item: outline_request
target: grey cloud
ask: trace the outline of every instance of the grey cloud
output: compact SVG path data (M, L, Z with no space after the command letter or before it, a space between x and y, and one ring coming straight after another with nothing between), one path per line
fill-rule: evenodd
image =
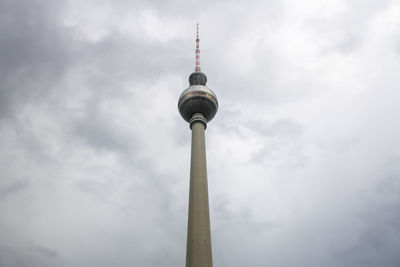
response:
M258 133L263 136L274 137L278 136L281 137L290 137L297 136L302 134L303 128L300 124L290 119L280 119L271 123L256 121L249 121L244 124L244 126Z
M324 53L338 52L346 54L355 52L357 49L361 48L364 42L368 42L365 36L367 33L370 20L378 13L388 7L393 1L388 0L379 2L371 1L353 1L344 3L343 10L340 10L337 15L330 18L326 18L322 17L317 19L309 19L304 25L311 30L316 31L321 39L329 42L321 52ZM364 12L354 12L355 9L362 9Z
M0 11L1 24L0 29L0 55L1 59L0 68L0 116L12 115L16 109L28 101L37 100L52 91L57 80L62 74L68 64L69 54L68 40L61 29L57 25L57 16L60 12L62 2L56 3L49 1L47 5L35 3L31 1L2 1Z
M306 161L306 157L302 151L302 146L298 143L305 130L302 125L290 119L279 119L273 122L256 120L250 120L246 121L242 124L235 124L234 122L238 115L238 112L229 112L224 116L226 116L221 123L224 132L228 133L231 132L244 139L248 139L250 134L245 131L250 131L251 133L264 140L261 149L254 153L248 163L264 164L266 160L273 160L280 152L289 150L292 156L297 155L294 159L294 161L290 163L291 167L300 166L304 165Z
M267 221L258 221L253 219L253 214L248 209L232 210L229 204L229 198L220 194L212 201L214 201L211 219L213 219L212 228L212 232L214 248L214 264L222 266L242 266L248 264L252 266L264 266L269 260L265 254L268 251L263 251L265 244L259 243L262 239L275 231L279 227L279 223L271 219ZM230 240L230 242L225 241Z
M94 111L89 113L87 118L77 122L75 128L74 126L74 131L77 137L81 137L84 141L87 144L95 149L104 149L114 151L114 150L127 153L129 154L130 151L136 147L137 140L134 139L134 133L124 132L117 126L113 125L112 118L107 117L102 114L95 114L99 111Z
M37 253L42 256L49 258L55 258L59 256L59 252L56 250L52 249L42 246L36 244L32 244L29 246L29 250L33 251L33 252Z
M87 76L88 85L93 86L98 90L111 90L110 93L115 94L121 86L121 82L128 79L134 79L138 82L148 79L155 80L163 73L174 71L182 64L184 58L174 57L178 52L178 46L169 44L149 43L139 40L132 41L112 30L101 40L94 42L77 37L76 28L63 26L59 18L64 10L65 2L34 3L30 1L3 1L0 16L2 20L0 28L0 55L2 59L0 66L0 102L0 116L12 116L28 103L46 102L49 96L57 91L63 90L60 80L71 70L78 68L83 76ZM168 68L163 62L169 62Z
M20 180L13 181L6 185L0 187L0 200L2 200L9 196L18 192L25 189L26 188L30 185L30 181L27 179L18 179Z
M363 222L364 226L354 245L343 251L339 255L344 263L349 263L358 266L372 265L397 266L400 264L400 256L398 256L397 249L400 245L400 228L398 222L400 218L399 212L400 208L400 199L399 195L400 191L399 175L383 179L374 189L376 195L371 198L371 194L364 195L365 207L364 211L360 216Z
M266 160L275 160L280 151L284 151L291 154L292 162L285 162L292 168L296 168L302 166L306 163L307 159L302 150L302 145L298 143L298 141L302 135L304 130L301 125L289 119L282 119L274 122L270 125L263 123L251 121L247 123L248 127L264 137L271 138L270 142L266 141L262 148L258 152L254 153L250 161L251 162L260 164L265 163Z

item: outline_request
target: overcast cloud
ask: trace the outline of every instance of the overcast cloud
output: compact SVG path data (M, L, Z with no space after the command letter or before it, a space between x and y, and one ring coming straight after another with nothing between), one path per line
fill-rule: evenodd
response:
M202 70L208 75L208 85L218 96L221 108L206 130L210 204L214 266L337 267L400 266L400 80L400 2L395 0L213 1L9 0L0 0L0 266L58 266L62 267L115 266L185 266L190 153L190 129L177 110L178 96L188 85L188 76L194 70L195 24L199 21Z

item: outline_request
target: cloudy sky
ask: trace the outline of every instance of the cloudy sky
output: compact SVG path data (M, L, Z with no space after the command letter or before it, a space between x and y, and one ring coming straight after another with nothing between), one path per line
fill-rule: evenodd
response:
M400 2L387 0L327 0L211 1L13 0L0 0L0 266L54 266L58 267L125 266L185 266L190 151L190 129L177 110L178 96L188 85L188 76L194 70L195 24L200 22L201 69L208 75L208 85L218 96L220 105L218 113L206 130L211 222L214 266L334 267L375 266L400 266L400 80Z

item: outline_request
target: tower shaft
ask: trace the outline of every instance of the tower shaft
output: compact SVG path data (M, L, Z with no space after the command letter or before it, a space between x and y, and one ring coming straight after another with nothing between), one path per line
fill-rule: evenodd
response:
M207 177L205 138L205 130L207 121L201 113L195 113L190 121L192 133L191 154L190 178L189 201L188 229L187 238L187 244L186 267L212 267L212 256L211 241L210 224Z

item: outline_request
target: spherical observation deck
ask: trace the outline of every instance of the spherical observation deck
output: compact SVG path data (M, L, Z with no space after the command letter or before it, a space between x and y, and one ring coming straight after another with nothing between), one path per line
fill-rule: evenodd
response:
M201 72L193 72L189 78L190 86L184 90L179 98L178 104L178 108L181 115L188 123L192 117L196 113L201 113L205 118L208 122L212 120L216 114L218 107L218 102L217 98L215 94L212 90L205 86L207 79L205 75Z

